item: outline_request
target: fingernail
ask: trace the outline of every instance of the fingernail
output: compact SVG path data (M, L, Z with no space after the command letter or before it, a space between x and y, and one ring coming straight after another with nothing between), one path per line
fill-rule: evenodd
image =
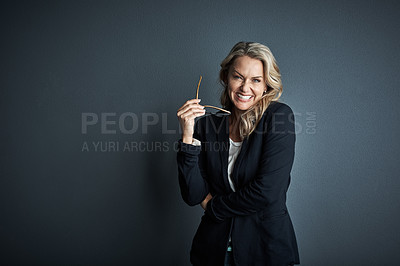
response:
M202 101L200 100L202 99L198 99L198 102Z

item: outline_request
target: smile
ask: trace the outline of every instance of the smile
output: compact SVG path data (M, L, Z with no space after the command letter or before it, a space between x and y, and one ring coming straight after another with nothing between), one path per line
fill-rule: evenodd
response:
M249 95L245 96L247 95L236 94L239 100L244 101L248 101L254 96Z

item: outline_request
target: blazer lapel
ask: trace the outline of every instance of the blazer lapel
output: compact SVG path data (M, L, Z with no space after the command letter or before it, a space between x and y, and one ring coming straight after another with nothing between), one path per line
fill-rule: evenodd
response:
M238 157L237 157L232 170L232 180L235 185L235 188L238 189L239 180L238 179L238 170L242 161L244 158L244 156L248 147L248 139L247 137L243 140L242 144L241 149L239 153Z
M228 175L227 171L228 167L229 145L230 145L229 140L229 116L225 115L221 117L217 117L216 122L213 126L215 126L215 128L217 136L218 146L214 148L218 148L221 162L221 174L225 187L228 191L230 191L230 187L228 179Z
M213 148L219 149L219 155L221 163L221 174L225 187L227 191L231 191L228 179L228 162L230 142L229 141L229 116L225 115L221 117L215 116L216 119L212 122L215 131L217 136L218 145ZM244 138L241 149L239 154L235 162L232 172L232 180L236 187L238 183L239 185L238 178L238 170L241 163L244 158L246 151L248 147L248 138Z

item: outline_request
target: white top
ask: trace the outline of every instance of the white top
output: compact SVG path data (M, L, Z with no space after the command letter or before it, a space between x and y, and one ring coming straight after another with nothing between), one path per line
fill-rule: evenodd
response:
M229 184L232 190L235 192L235 188L231 176L235 162L240 152L242 144L242 141L238 142L236 142L232 141L229 137L230 146L229 147L228 167L228 178ZM198 140L194 138L193 137L192 144L192 145L199 146L201 145L201 142Z
M234 165L237 158L241 149L242 143L243 142L236 142L232 141L229 137L230 145L229 149L228 166L228 180L231 188L235 193L235 189L234 184L231 177Z
M228 166L228 178L229 184L232 190L235 192L235 188L231 176L235 162L240 152L242 144L242 142L236 142L232 141L229 137L230 146L229 147ZM194 138L193 137L192 145L200 146L201 144L202 143L198 140ZM229 241L231 241L231 236L229 236ZM228 250L230 248L229 246Z
M228 166L228 180L231 188L235 193L235 189L234 184L232 181L232 177L231 177L234 165L237 158L240 152L242 144L242 142L236 142L232 141L229 137L230 145L229 149ZM229 236L229 241L231 241L231 236ZM228 250L230 248L229 246Z

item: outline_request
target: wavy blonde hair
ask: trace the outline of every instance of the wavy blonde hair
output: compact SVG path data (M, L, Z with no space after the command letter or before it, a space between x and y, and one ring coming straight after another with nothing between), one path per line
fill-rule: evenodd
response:
M241 138L243 139L249 136L255 129L265 111L271 102L279 99L282 93L282 88L281 75L276 61L272 53L268 47L259 43L251 42L239 42L233 47L226 58L222 61L219 76L220 81L224 88L221 94L220 102L224 108L232 111L233 104L229 96L229 91L227 82L229 70L233 63L238 57L247 56L251 58L260 60L263 64L265 83L266 81L266 90L263 95L262 98L253 105L240 116L239 129Z

